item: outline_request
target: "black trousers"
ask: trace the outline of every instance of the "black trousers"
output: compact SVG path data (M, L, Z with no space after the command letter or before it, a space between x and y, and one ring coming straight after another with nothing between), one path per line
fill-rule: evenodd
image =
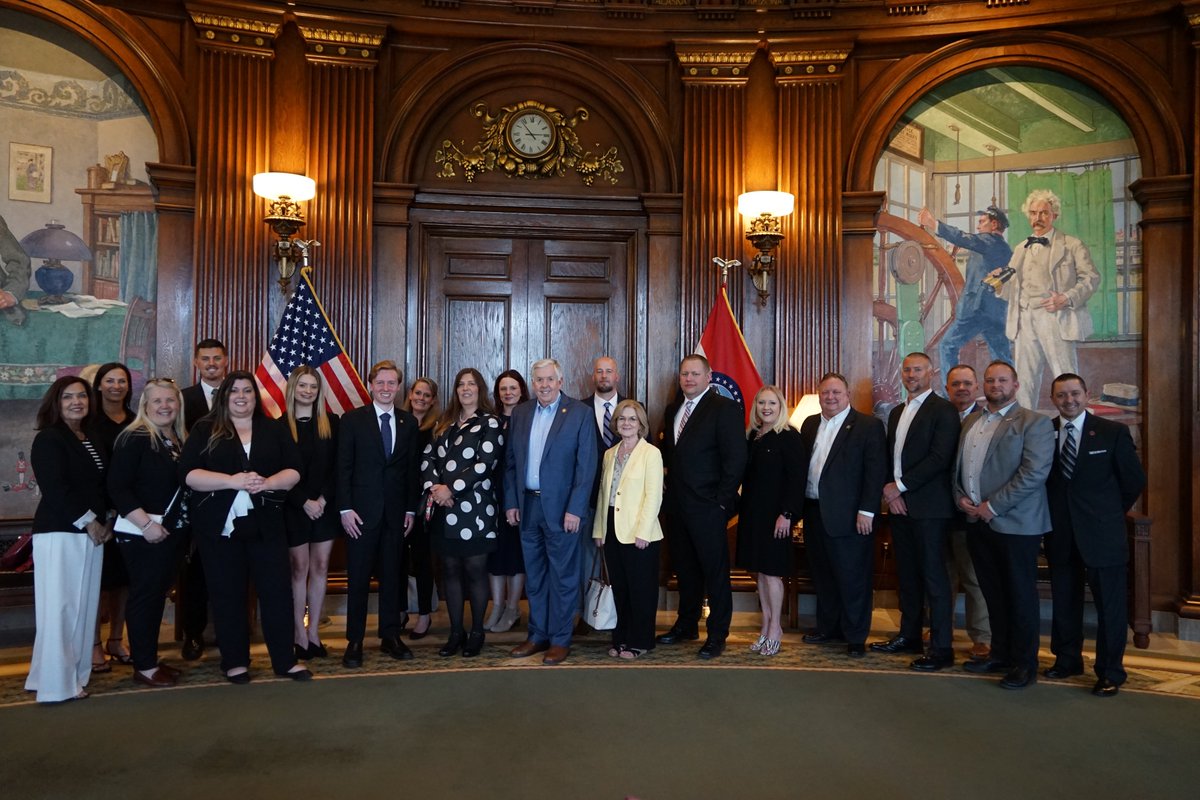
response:
M1091 587L1097 613L1095 674L1119 685L1125 682L1127 675L1122 663L1128 634L1127 564L1094 568L1086 566L1073 540L1070 554L1066 559L1060 558L1049 559L1053 607L1052 616L1051 649L1059 666L1072 671L1083 669L1082 649L1083 645L1084 580Z
M282 675L296 664L293 648L293 613L290 558L286 539L282 534L266 539L197 534L196 541L202 554L221 656L221 669L225 672L238 667L249 667L250 661L247 609L248 583L252 580L259 599L261 627L274 672Z
M189 530L184 536L181 547L184 555L179 575L179 589L177 611L180 615L184 638L188 639L201 640L208 623L208 590L199 547L195 543L196 538Z
M1040 621L1037 581L1037 561L1042 535L1007 534L994 531L986 522L968 522L967 541L979 584L987 606L992 633L991 656L993 660L1036 671L1038 664L1039 627Z
M706 623L708 638L723 642L727 637L732 615L732 595L730 577L730 563L724 511L715 505L700 508L674 509L669 513L668 541L672 566L678 578L679 606L676 625L695 630L702 615L704 597L708 598L709 614Z
M804 511L804 539L817 600L817 632L825 636L844 639L851 644L863 644L869 634L873 604L872 579L874 548L874 535L829 536L821 517L819 501L807 500Z
M951 590L946 564L946 554L949 548L948 519L916 519L903 515L890 515L891 534L895 550L901 617L900 635L912 641L921 641L925 599L928 598L930 626L930 654L937 656L951 655L952 651L953 633L953 607L954 595Z
M347 641L360 643L365 637L370 583L373 573L378 579L378 634L380 638L399 637L402 606L401 578L406 575L403 565L403 530L389 526L385 522L370 528L363 526L358 539L346 537L347 577Z
M158 665L158 642L167 593L175 578L180 547L185 538L174 534L157 543L147 543L143 537L118 535L116 540L129 575L129 593L126 605L126 624L134 668L140 670L152 670Z
M418 515L410 535L404 538L404 549L406 572L402 594L404 598L404 608L407 608L407 576L413 576L416 581L418 613L424 615L432 613L432 601L434 582L433 564L431 550L430 534L422 515Z
M617 612L617 624L612 633L612 644L643 650L653 649L655 645L655 631L658 602L658 574L660 541L650 542L645 549L639 549L633 544L622 544L616 538L613 525L613 509L609 506L607 532L603 553L608 570Z

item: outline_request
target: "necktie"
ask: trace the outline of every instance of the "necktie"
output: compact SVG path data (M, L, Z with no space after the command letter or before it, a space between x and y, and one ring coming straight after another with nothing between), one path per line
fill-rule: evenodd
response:
M680 437L689 419L694 404L694 400L688 400L685 405L684 410L677 433L676 440Z
M1026 249L1035 244L1039 244L1045 246L1049 246L1049 241L1047 237L1029 236L1024 246Z
M611 402L604 402L603 433L603 437L606 448L612 447L615 437L611 427L612 416L611 413L612 406Z
M211 386L208 390L206 401L210 411L213 406L215 401L215 397L217 390L216 388L211 388Z
M1076 462L1077 450L1074 434L1074 426L1072 422L1067 422L1065 426L1066 438L1060 454L1060 464L1063 477L1069 480L1072 476L1074 467Z
M385 458L390 458L392 451L392 433L390 423L391 415L387 413L380 414L380 430L383 449Z

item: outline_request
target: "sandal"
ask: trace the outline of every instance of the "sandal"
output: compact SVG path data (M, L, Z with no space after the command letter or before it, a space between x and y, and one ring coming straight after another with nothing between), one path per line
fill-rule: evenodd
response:
M93 647L93 658L91 670L93 674L101 674L111 672L112 668L111 665L104 655L104 650L98 641ZM95 657L97 649L100 653L100 660L96 662Z
M750 645L749 648L750 652L760 652L764 644L768 641L766 635L760 635L755 642Z
M615 645L608 650L608 654L610 657L617 658L622 657L622 655L626 650L626 646L622 644L623 645Z
M620 654L620 658L624 660L633 660L638 658L648 651L642 649L625 647Z
M103 649L106 655L111 659L124 666L133 666L133 661L132 656L128 652L124 653L119 651L124 641L120 638L108 638ZM118 643L117 653L111 647L111 643L115 641Z
M764 656L772 656L777 654L780 649L781 641L773 639L766 639L760 650L760 654Z

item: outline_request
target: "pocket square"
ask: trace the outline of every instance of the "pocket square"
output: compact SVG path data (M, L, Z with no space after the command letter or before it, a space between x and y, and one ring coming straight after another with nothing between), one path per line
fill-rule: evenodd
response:
M1100 450L1091 450L1087 451L1088 455L1092 455L1108 453L1108 449L1102 449Z

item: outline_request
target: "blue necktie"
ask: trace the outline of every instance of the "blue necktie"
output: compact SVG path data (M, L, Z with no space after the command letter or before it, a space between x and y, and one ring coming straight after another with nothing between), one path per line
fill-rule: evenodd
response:
M605 402L604 407L605 411L603 421L603 438L606 448L610 448L613 444L615 437L611 425L612 418L611 411L611 402Z
M391 457L393 444L390 422L391 417L389 413L383 413L380 417L380 431L385 459Z

